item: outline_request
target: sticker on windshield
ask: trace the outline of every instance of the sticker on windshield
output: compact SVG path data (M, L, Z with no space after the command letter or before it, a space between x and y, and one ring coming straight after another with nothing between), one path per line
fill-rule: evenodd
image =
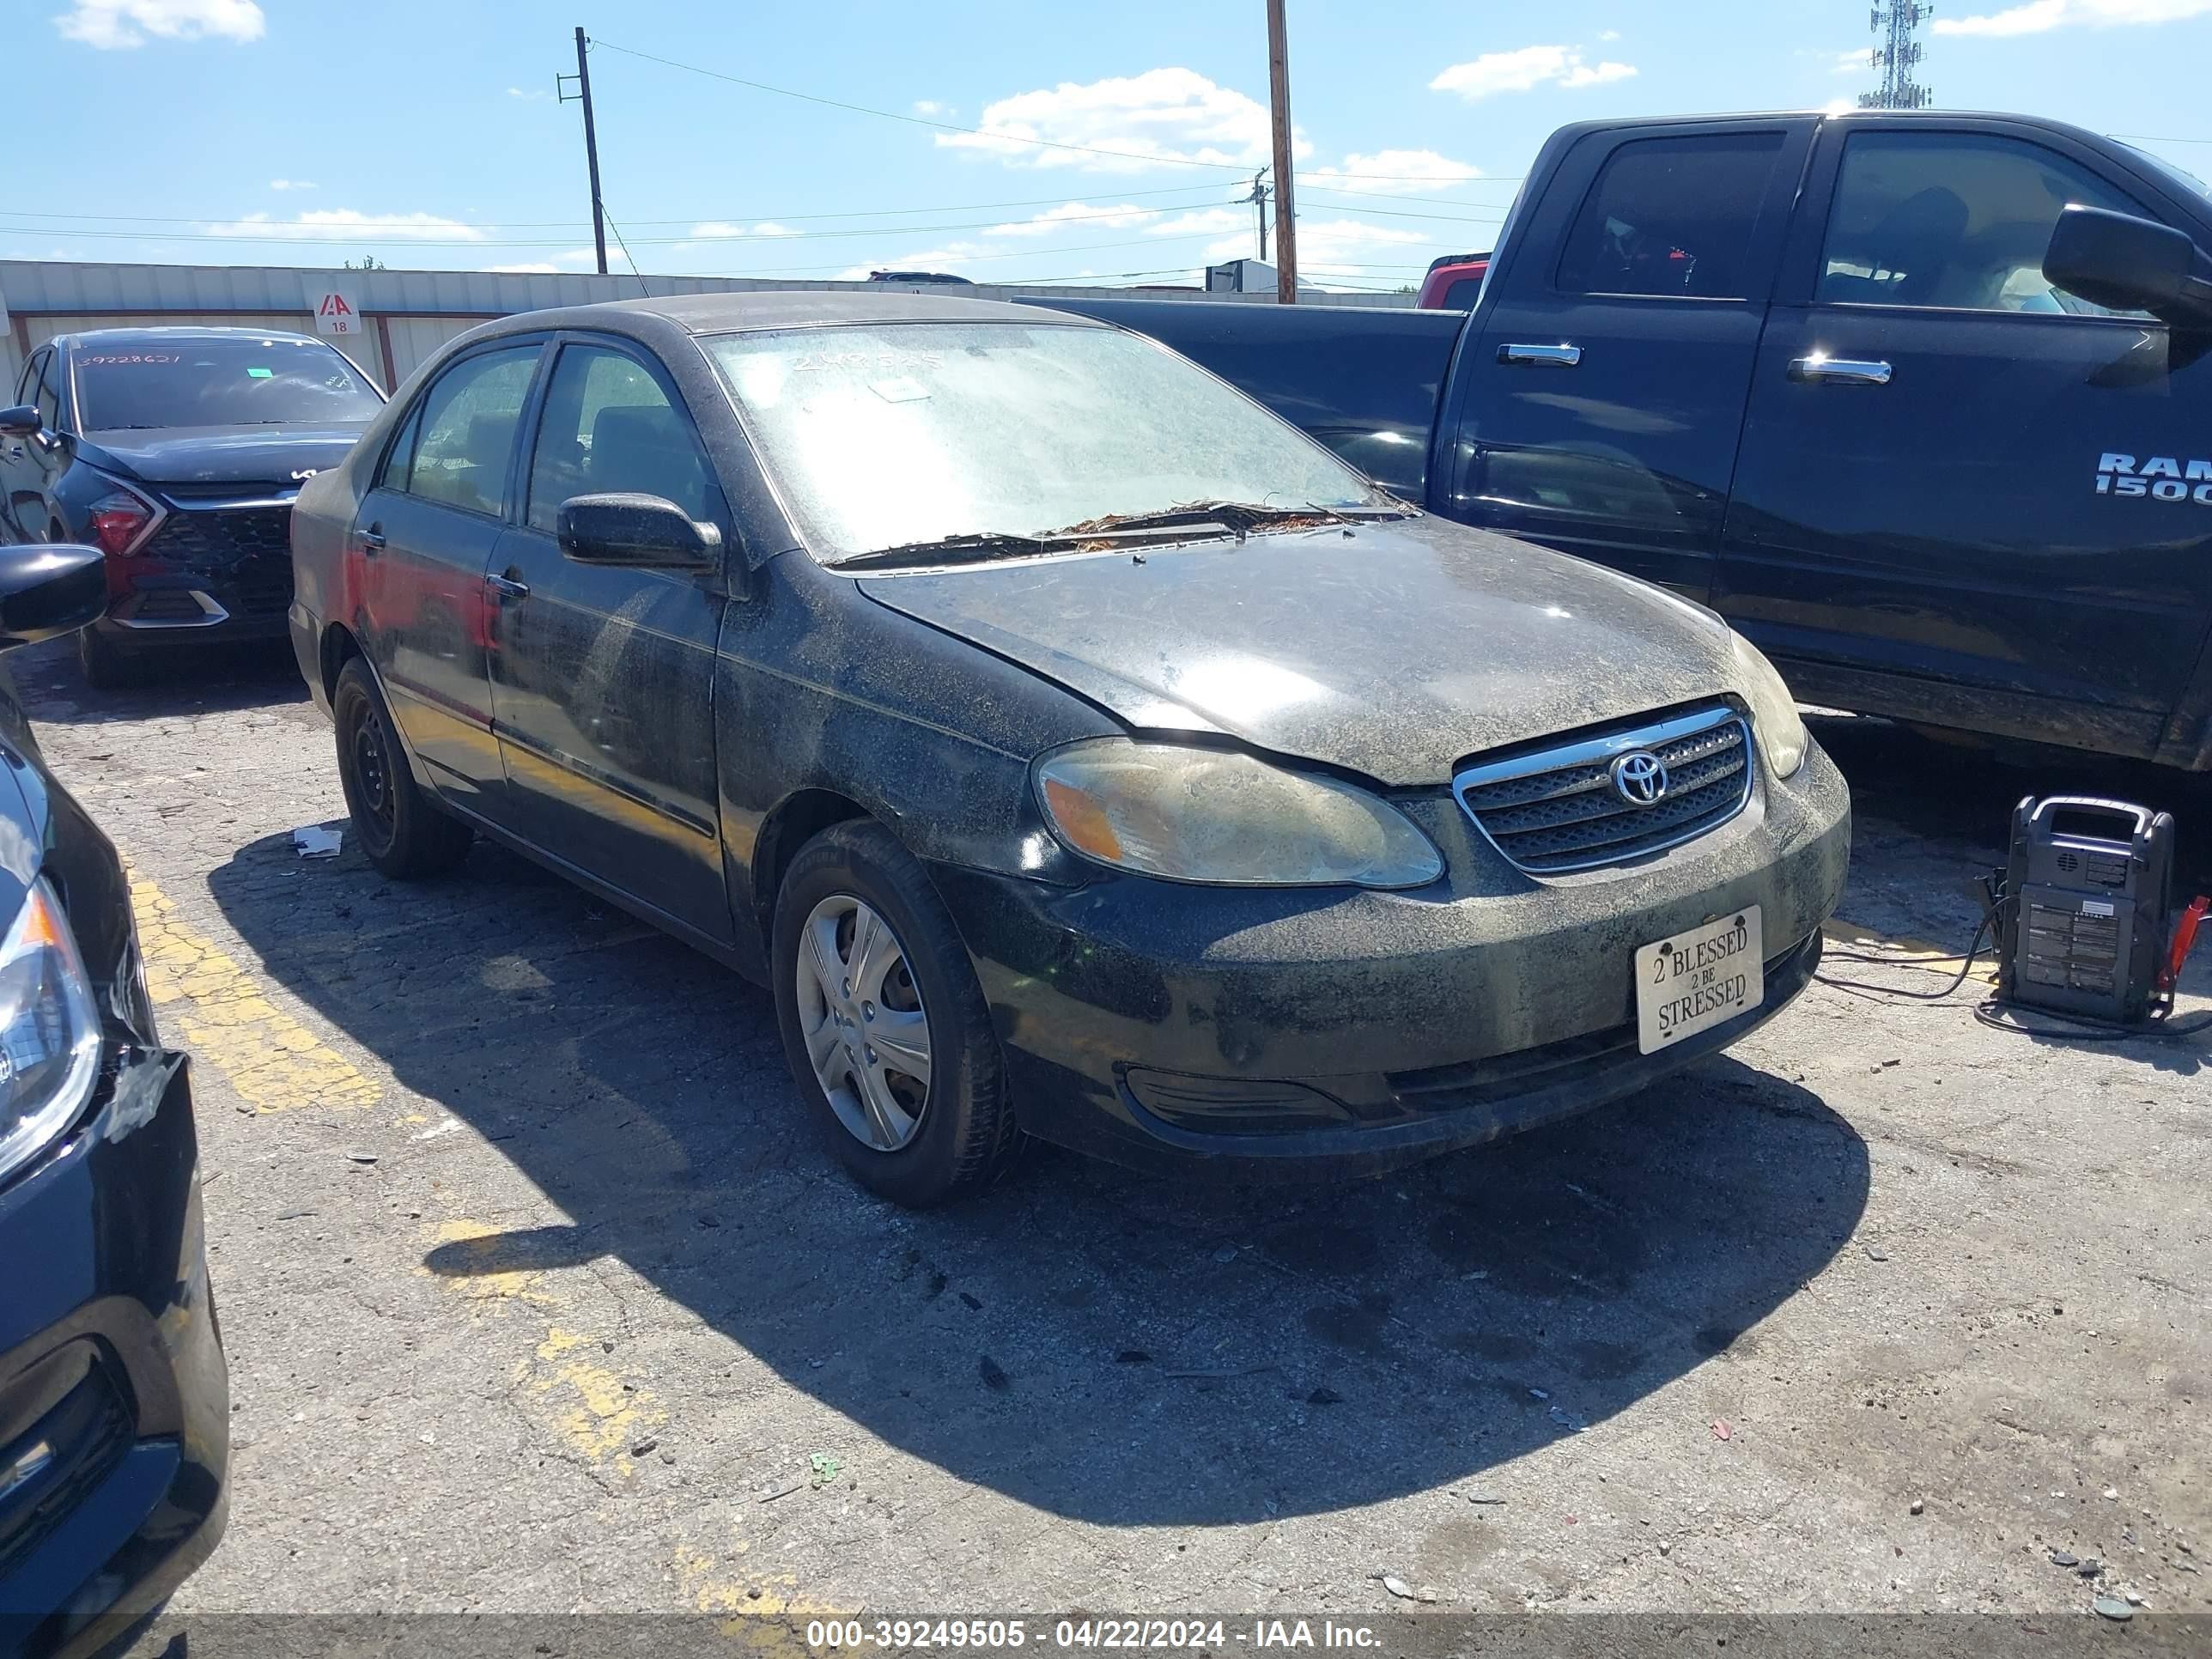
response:
M260 379L273 379L273 371L266 368L255 367L247 368L246 372L249 378Z
M886 401L896 404L925 399L931 396L928 389L910 377L901 376L896 378L872 382L871 389Z

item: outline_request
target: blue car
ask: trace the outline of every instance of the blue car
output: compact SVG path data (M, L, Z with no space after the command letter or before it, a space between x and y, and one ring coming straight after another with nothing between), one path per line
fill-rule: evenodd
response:
M0 672L0 1656L85 1655L104 1649L155 1608L217 1543L226 1516L228 1405L227 1377L205 1263L192 1100L185 1056L161 1047L144 983L125 877L113 847L46 767L12 686ZM100 549L67 544L0 547L0 650L74 631L104 611L108 590Z

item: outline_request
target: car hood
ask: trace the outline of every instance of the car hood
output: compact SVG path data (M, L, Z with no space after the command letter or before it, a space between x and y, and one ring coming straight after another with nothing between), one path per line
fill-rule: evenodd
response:
M91 432L83 440L83 459L92 464L151 483L291 483L301 476L337 465L366 428L364 423L290 427L225 426Z
M1190 544L860 578L867 597L1046 675L1140 731L1221 733L1259 749L1341 768L1396 787L1440 784L1471 754L1721 694L1731 686L1729 633L1712 613L1662 590L1564 555L1425 515L1401 521Z

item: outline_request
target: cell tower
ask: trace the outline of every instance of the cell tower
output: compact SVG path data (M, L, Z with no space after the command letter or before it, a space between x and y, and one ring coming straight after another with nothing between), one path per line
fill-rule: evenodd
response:
M1870 11L1870 30L1878 42L1870 52L1870 65L1883 76L1880 89L1860 95L1860 107L1873 109L1922 109L1934 102L1931 90L1911 77L1923 55L1923 47L1917 37L1919 27L1932 13L1935 6L1922 0L1886 0Z

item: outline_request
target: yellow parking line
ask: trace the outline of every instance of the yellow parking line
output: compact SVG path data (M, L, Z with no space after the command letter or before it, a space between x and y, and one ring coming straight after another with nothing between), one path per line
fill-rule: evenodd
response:
M1957 949L1909 935L1891 935L1834 917L1822 927L1823 938L1831 945L1864 951L1878 951L1900 962L1948 962L1954 964L1961 960Z
M149 991L158 1012L174 1018L182 1043L199 1060L218 1067L243 1102L261 1114L299 1106L362 1108L376 1105L384 1090L296 1019L276 1006L236 961L186 923L173 902L152 881L133 872L131 888Z
M368 1108L380 1102L385 1090L275 1003L265 988L228 952L191 927L155 883L133 872L131 894L149 996L182 1046L223 1075L241 1101L260 1114L298 1106ZM653 1393L596 1361L603 1340L555 1322L573 1305L565 1288L542 1268L501 1264L500 1230L465 1218L453 1218L430 1229L430 1245L458 1245L483 1258L474 1273L437 1275L479 1317L503 1317L519 1310L540 1324L544 1334L514 1369L514 1382L541 1403L548 1430L602 1475L631 1480L641 1461L632 1449L665 1429L671 1416ZM838 1611L804 1596L788 1575L743 1582L727 1577L721 1562L744 1555L750 1546L731 1524L725 1538L678 1545L672 1562L684 1598L701 1612L770 1617L733 1617L726 1632L760 1654L799 1655L795 1627L775 1619ZM424 1121L415 1112L400 1122Z

